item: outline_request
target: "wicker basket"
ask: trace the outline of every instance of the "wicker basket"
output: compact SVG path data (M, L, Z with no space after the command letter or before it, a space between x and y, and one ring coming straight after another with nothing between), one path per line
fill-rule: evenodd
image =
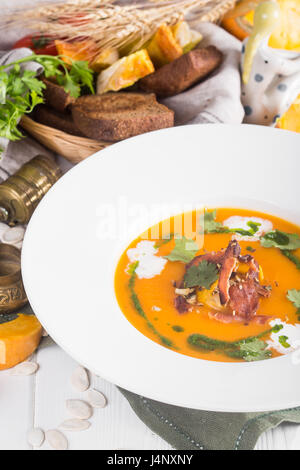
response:
M105 148L112 144L107 142L93 140L88 138L71 135L64 132L36 122L24 115L20 123L23 129L47 148L63 156L73 163L77 163L81 161L96 152Z
M63 156L73 163L77 163L96 152L105 148L112 143L101 141L97 141L87 138L74 136L34 121L27 116L23 116L20 125L32 136L46 147L55 152ZM235 6L237 0L210 0L204 8L199 1L199 8L187 15L187 19L191 24L201 21L212 22L217 23L224 15L224 14Z

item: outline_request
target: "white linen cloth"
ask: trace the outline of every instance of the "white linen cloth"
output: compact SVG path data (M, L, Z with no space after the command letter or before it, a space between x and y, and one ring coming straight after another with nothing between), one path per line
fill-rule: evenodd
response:
M245 123L257 124L271 126L275 126L277 119L287 111L300 93L300 54L292 51L275 49L268 46L268 37L261 42L253 61L250 77L248 83L242 86L242 100L245 111ZM241 67L243 66L243 61L245 49L248 39L246 39L243 44L242 50Z
M211 23L200 23L196 28L203 36L200 47L211 45L215 46L223 52L224 56L223 64L211 75L203 81L184 92L178 95L163 100L163 104L169 107L175 111L175 125L203 123L227 123L238 124L242 122L244 116L244 112L240 98L241 83L239 69L241 42L221 28Z

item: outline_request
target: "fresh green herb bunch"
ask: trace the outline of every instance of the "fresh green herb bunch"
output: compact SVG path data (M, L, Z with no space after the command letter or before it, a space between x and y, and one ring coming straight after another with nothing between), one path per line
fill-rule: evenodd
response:
M37 104L43 103L43 91L45 84L35 76L35 71L23 70L21 64L32 61L41 65L44 69L44 74L46 78L50 77L63 87L65 91L75 98L79 97L82 87L87 87L94 94L93 81L93 72L89 67L87 61L72 61L69 68L63 60L63 56L55 56L33 54L11 63L0 66L0 136L13 141L18 140L24 136L17 127L19 121L22 116L31 112Z

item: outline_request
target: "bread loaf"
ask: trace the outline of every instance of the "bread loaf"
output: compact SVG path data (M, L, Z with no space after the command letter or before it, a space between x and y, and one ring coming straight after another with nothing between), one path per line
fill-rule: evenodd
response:
M142 90L149 92L153 92L160 97L167 97L175 95L182 92L199 81L204 78L219 66L222 60L223 55L214 45L209 47L200 49L195 49L187 53L170 63L165 65L153 73L140 80L139 85Z
M33 115L34 120L40 123L56 129L58 129L69 134L77 136L83 136L82 132L76 127L73 121L72 115L66 112L61 113L47 106L43 105L38 105L35 109Z
M98 140L103 140L115 142L121 140L140 134L158 129L170 127L174 125L174 113L164 105L159 104L153 94L133 93L120 92L118 93L107 93L103 95L89 95L78 98L71 108L74 122L77 128L88 137Z
M46 87L43 91L44 101L46 105L60 112L62 112L71 104L75 102L75 98L71 97L64 89L63 87L47 79L43 78L43 81Z

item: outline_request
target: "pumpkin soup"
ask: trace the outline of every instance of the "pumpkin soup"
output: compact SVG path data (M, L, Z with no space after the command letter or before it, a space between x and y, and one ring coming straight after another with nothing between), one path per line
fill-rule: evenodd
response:
M158 224L132 242L122 255L116 269L115 282L116 296L122 311L127 318L139 331L152 340L179 353L198 358L216 361L253 361L267 359L294 351L300 346L300 227L272 215L242 209L221 208L205 211L198 224L203 238L203 248L193 230L181 237L175 230L174 216L169 222L169 233L165 231L165 221ZM194 221L198 216L195 211L189 214ZM160 240L150 236L160 233Z

